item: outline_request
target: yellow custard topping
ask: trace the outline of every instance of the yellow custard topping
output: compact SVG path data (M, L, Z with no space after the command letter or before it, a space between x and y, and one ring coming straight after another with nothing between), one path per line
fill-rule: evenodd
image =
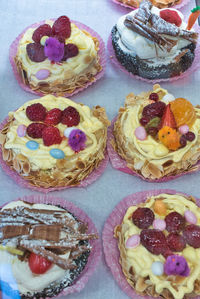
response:
M175 253L173 254L184 255L190 269L190 275L186 277L181 277L180 280L172 279L172 276L168 276L164 274L159 276L153 274L151 267L153 262L159 261L165 264L165 258L161 255L155 255L151 253L141 244L135 248L125 248L125 258L123 255L122 262L129 270L132 265L134 271L135 277L147 277L155 287L155 291L160 295L167 288L173 295L175 299L182 299L185 294L193 293L195 280L200 280L200 248L196 249L188 245L186 247L182 252ZM186 210L189 210L194 213L197 218L197 225L200 225L200 209L194 202L189 200L181 194L172 195L168 194L158 194L160 195L149 197L146 203L139 206L150 208L154 212L155 218L164 219L165 217L157 214L153 209L156 199L162 198L163 203L167 206L167 214L175 211L183 215ZM134 225L132 219L132 213L139 207L137 206L132 206L128 208L121 225L121 233L124 245L130 236L141 233L141 229ZM148 227L152 229L152 226ZM123 261L124 257L125 261Z

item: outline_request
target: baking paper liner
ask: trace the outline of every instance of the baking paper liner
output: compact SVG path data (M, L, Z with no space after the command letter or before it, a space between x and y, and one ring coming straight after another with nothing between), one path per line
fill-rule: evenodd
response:
M80 184L74 186L54 187L47 188L37 187L32 185L15 171L10 168L3 159L2 154L2 148L0 145L0 164L2 168L6 173L8 175L19 185L24 188L28 188L34 191L38 191L43 193L47 193L53 191L58 191L70 188L85 187L86 187L94 182L102 175L106 168L108 163L109 159L107 151L104 152L105 157L100 163L98 167L91 172L84 180L80 182ZM2 130L5 125L8 121L9 117L6 117L2 123L0 125L0 131Z
M71 20L71 22L75 24L79 29L84 30L85 30L91 34L92 36L97 38L99 42L99 48L98 55L100 58L100 65L102 66L102 70L95 75L94 80L95 81L90 81L86 83L84 87L80 88L76 88L74 92L70 93L65 93L64 95L65 97L69 97L85 89L89 86L91 85L99 79L104 75L106 66L106 62L105 45L102 39L99 35L99 34L89 27L79 22ZM45 23L45 21L42 21L31 25L24 29L22 33L14 40L10 47L9 53L9 57L10 61L15 77L17 80L19 85L26 91L40 96L43 96L46 95L41 92L35 91L25 84L23 82L17 70L17 68L14 59L17 53L18 47L19 42L26 30L30 28L35 28Z
M111 142L114 138L113 132L114 124L117 119L117 117L116 117L112 120L111 125L108 129L108 136L107 149L111 164L112 164L113 168L114 168L121 171L138 177L148 182L158 183L162 182L166 182L177 178L187 174L190 174L196 172L200 170L200 160L196 165L192 166L196 168L194 170L193 168L180 174L174 175L169 176L158 179L148 179L144 177L136 172L127 167L127 162L121 158L118 154L113 148Z
M179 9L186 5L191 1L189 0L182 0L181 3L175 5L170 7L169 8ZM125 4L116 0L110 0L113 2L122 6L126 8L128 8L132 10L135 10L136 8L127 4ZM167 8L169 7L165 7Z
M115 226L121 224L124 216L129 206L136 205L146 201L147 197L154 196L158 195L162 193L188 195L186 194L169 189L162 189L158 190L151 190L142 192L138 192L134 194L128 196L121 201L119 203L114 209L109 216L105 223L102 235L103 243L103 248L106 262L112 273L115 279L120 287L130 298L135 299L142 299L140 298L151 299L149 298L155 299L155 297L138 295L132 287L128 283L122 271L121 266L119 262L120 253L117 244L117 239L114 238L114 230ZM198 207L200 205L200 200L196 199ZM200 296L193 298L195 299L199 299Z
M119 69L125 73L129 75L134 79L138 79L148 83L155 84L159 82L171 82L175 81L179 79L188 78L188 80L190 79L190 75L192 75L199 67L200 69L200 29L196 24L194 27L196 32L199 34L195 51L195 57L191 67L183 73L181 75L170 78L162 79L152 79L154 80L144 78L137 75L135 75L131 73L127 70L121 64L117 59L112 44L112 40L111 33L108 39L107 45L109 57L110 61ZM187 83L185 79L185 84Z
M88 233L91 234L91 233L98 234L98 232L92 220L88 217L86 213L76 206L73 203L60 198L53 197L49 195L34 195L30 196L25 196L16 200L21 200L30 203L34 203L50 204L60 206L72 213L79 220L83 222L88 224ZM98 264L101 256L101 245L100 238L96 240L91 240L90 243L92 245L92 249L89 256L88 261L84 269L73 285L70 286L63 290L56 298L60 296L71 294L75 292L80 292L85 286L88 281L89 277L92 275ZM50 298L46 297L46 299L52 299ZM9 203L7 203L2 206L4 206Z

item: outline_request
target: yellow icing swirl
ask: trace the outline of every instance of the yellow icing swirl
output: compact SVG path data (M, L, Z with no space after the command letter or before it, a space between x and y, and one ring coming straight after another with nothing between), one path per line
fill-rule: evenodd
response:
M33 100L27 102L22 106L15 112L10 112L8 116L16 118L10 127L7 136L7 140L5 144L5 149L12 149L16 154L19 153L23 154L30 161L32 170L47 169L52 169L56 164L57 160L50 155L49 151L54 148L59 149L63 151L65 155L65 159L70 159L71 162L78 160L79 158L83 161L88 159L90 155L99 150L99 145L97 141L96 137L94 133L100 129L104 127L103 123L93 116L91 111L89 107L84 105L78 104L66 98L60 97L56 97L52 95L49 95ZM82 130L86 135L87 139L86 144L86 148L78 153L77 154L69 147L67 138L64 138L61 144L56 144L49 146L45 146L42 139L33 139L39 144L39 148L34 151L27 148L26 143L30 140L34 140L27 135L23 137L18 137L17 130L18 126L22 124L27 126L33 122L26 117L26 107L31 105L35 103L41 103L48 110L56 108L63 110L69 106L73 106L80 114L80 122L76 128ZM59 130L62 137L64 134L64 130L68 127L60 123L56 126Z

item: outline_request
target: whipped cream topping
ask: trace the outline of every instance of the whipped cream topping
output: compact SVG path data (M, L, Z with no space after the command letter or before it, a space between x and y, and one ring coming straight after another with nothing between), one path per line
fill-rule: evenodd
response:
M152 263L157 261L165 263L165 258L161 255L155 255L151 253L141 244L135 248L125 248L126 253L125 262L129 270L132 265L136 277L140 276L144 277L148 277L151 282L155 287L156 292L159 294L165 289L167 289L173 294L174 298L178 299L182 299L184 295L192 292L194 288L194 284L195 280L200 278L200 248L195 249L187 244L186 248L179 254L184 256L189 266L190 270L190 274L188 277L184 277L180 282L174 283L165 275L158 276L153 274L151 267ZM178 194L174 195L166 194L159 194L161 195L149 197L146 203L140 206L149 208L153 210L153 207L156 199L162 198L167 207L167 214L175 211L183 215L186 210L189 210L194 213L198 220L196 225L200 225L200 209L194 202L190 201L182 195ZM122 229L121 231L123 239L124 245L127 241L131 235L140 234L141 229L134 225L132 221L132 215L134 211L139 207L137 206L132 206L128 208L121 225ZM154 210L155 219L164 219L165 216L160 216ZM150 228L154 228L151 225Z
M37 63L30 60L27 54L26 47L28 43L33 43L32 36L36 28L29 28L24 34L19 43L18 48L17 56L18 60L22 63L24 70L26 71L29 82L35 85L41 82L46 82L50 83L54 82L59 79L60 80L73 77L79 74L85 70L96 60L97 56L97 50L95 46L94 42L91 36L78 28L74 23L71 23L71 36L65 40L65 44L72 43L78 47L79 51L78 55L69 59L61 64L52 64L49 59L44 60L43 62ZM41 69L50 71L50 74L48 78L44 80L43 79L39 80L36 76L37 72L41 70ZM51 26L53 25L53 21L47 20L45 23Z
M49 152L52 149L59 149L63 151L67 159L75 163L79 158L83 161L88 159L90 155L92 155L100 150L101 144L99 144L97 139L95 135L96 132L104 127L103 123L93 116L91 109L87 106L78 104L66 98L60 97L56 97L52 95L48 95L41 98L33 100L27 102L16 111L8 113L10 117L14 117L15 119L9 129L7 136L7 140L5 144L5 149L12 149L16 154L20 153L27 157L31 165L31 169L35 171L41 169L52 169L56 164L57 160L50 155ZM60 144L56 144L49 146L44 146L42 138L38 139L33 139L39 144L39 148L37 150L33 151L26 146L27 141L32 140L27 134L23 137L19 137L17 133L17 129L19 125L23 125L27 126L32 123L26 115L26 107L35 103L41 103L48 110L56 108L63 110L69 106L74 107L79 113L81 118L80 122L76 128L81 130L85 133L87 138L86 142L86 146L84 150L80 151L79 153L75 153L68 144L68 139L64 137ZM60 123L56 126L59 129L61 136L64 136L64 132L67 126Z
M129 15L133 17L137 13L138 9L133 11L128 14L123 16L118 20L117 25L118 32L120 36L118 43L121 49L125 52L133 56L138 56L142 59L154 59L159 60L159 57L162 61L162 63L169 63L178 53L182 48L190 44L190 42L182 38L178 37L174 37L165 35L165 36L172 40L176 40L177 44L172 48L170 52L164 49L159 48L153 41L151 41L128 28L123 24L127 16ZM176 11L179 15L182 21L180 29L186 29L187 24L183 21L184 17L182 13L175 9L170 8L170 10ZM153 6L151 10L152 13L159 16L161 10Z

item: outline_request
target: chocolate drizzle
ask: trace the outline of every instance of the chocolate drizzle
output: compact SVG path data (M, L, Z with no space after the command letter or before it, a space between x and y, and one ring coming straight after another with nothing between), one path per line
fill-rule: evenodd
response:
M174 38L175 37L179 37L187 40L196 44L197 40L198 34L194 32L187 30L183 30L171 23L167 22L157 15L151 12L152 4L150 1L147 0L142 2L137 12L134 16L128 15L127 16L124 22L125 26L135 32L141 35L151 41L157 44L161 49L165 49L169 52L177 43L177 41L173 39L170 39L170 36Z
M62 211L57 211L41 209L30 209L24 206L20 206L13 209L5 209L0 212L0 243L7 244L10 240L14 243L16 247L24 250L25 256L27 251L40 255L64 269L72 269L77 268L73 261L73 259L79 257L82 253L91 251L90 243L84 244L80 244L82 242L99 237L95 234L86 234L87 225L76 220L71 214L64 210ZM61 257L60 254L64 254L68 253L69 257L67 258Z

